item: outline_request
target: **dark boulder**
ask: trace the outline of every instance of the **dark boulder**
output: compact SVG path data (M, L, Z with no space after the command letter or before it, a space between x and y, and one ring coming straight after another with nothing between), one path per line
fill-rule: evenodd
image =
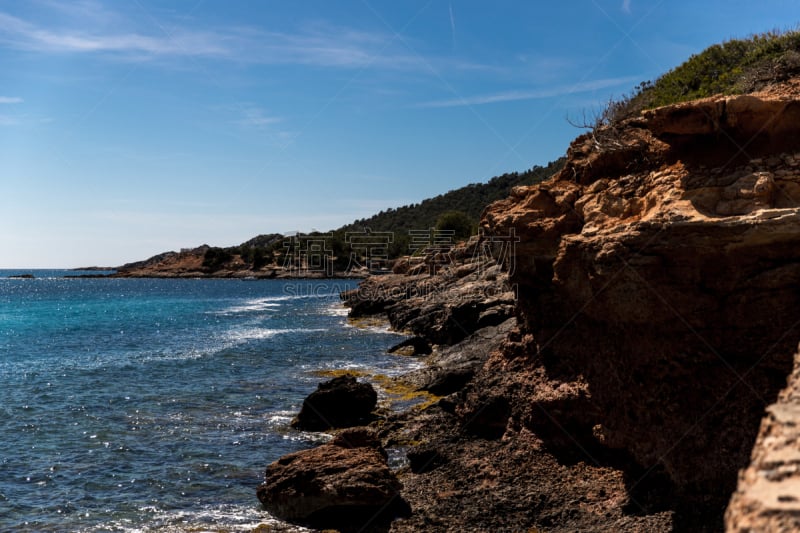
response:
M400 496L401 485L387 465L385 454L375 433L366 428L356 428L340 433L331 443L286 455L266 468L265 482L257 488L257 496L267 510L280 519L317 528L336 528L343 531L370 531L388 523L395 517L408 514L408 506Z
M300 412L291 424L293 428L314 431L319 431L334 428L350 427L367 423L377 403L377 394L374 388L369 383L359 383L354 376L341 376L319 384L318 388L305 399Z

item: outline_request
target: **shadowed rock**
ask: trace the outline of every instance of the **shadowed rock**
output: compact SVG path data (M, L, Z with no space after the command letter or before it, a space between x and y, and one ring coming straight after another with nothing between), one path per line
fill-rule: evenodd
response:
M257 489L257 497L270 512L281 519L317 528L335 528L345 531L375 530L386 524L393 518L408 513L408 507L399 495L402 486L386 464L386 456L375 434L366 428L356 428L339 434L332 443L287 455L267 467L264 482Z
M300 412L291 424L293 428L314 431L319 431L334 428L350 427L367 423L377 402L377 394L371 384L357 382L356 378L351 376L341 376L320 384L317 389L305 399Z

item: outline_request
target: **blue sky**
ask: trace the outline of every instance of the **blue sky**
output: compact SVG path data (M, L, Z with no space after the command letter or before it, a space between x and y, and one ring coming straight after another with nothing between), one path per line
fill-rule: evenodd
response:
M203 244L234 246L260 233L328 230L381 210L421 200L499 174L546 163L562 155L578 131L567 122L675 66L712 43L765 30L798 28L800 2L789 0L740 1L604 0L485 2L448 0L234 1L0 1L0 268L117 265L166 251Z

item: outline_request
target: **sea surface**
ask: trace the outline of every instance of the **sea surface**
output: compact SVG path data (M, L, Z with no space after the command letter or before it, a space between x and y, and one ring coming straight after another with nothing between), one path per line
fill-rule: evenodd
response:
M322 380L319 370L353 369L388 375L399 374L419 365L414 360L385 354L386 349L403 338L384 329L350 326L337 294L356 285L349 280L277 281L146 279L69 279L70 271L0 271L0 531L123 531L249 531L260 523L276 524L254 496L266 465L283 454L316 445L328 436L292 430L288 424L306 396ZM32 273L35 279L13 279L7 276Z

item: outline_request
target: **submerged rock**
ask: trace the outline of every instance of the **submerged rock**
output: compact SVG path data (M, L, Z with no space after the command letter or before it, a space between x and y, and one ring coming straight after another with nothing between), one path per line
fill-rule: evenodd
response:
M318 388L305 399L300 412L291 424L293 428L314 431L319 431L328 429L349 427L368 423L372 411L377 403L377 394L374 388L369 383L359 383L353 376L341 376L319 384Z

